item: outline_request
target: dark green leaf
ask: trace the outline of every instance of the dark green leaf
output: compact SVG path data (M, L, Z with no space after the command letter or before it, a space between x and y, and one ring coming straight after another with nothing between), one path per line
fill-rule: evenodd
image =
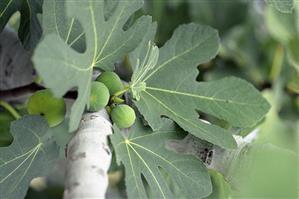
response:
M216 55L219 47L219 39L217 31L209 27L192 24L180 26L174 33L173 37L159 50L155 47L149 48L147 57L140 61L140 65L134 72L130 86L134 98L136 99L135 104L154 130L161 124L161 116L166 116L173 120L185 130L200 138L222 147L226 147L231 148L236 146L231 133L215 125L207 124L198 119L197 109L203 112L224 120L237 127L247 127L256 123L266 114L269 109L269 104L254 87L245 81L234 77L208 82L196 82L197 72L196 66L200 64L208 61Z
M154 132L142 125L140 121L136 121L134 126L129 131L129 137L125 136L116 127L114 130L114 134L110 137L115 150L118 163L122 162L125 167L126 184L128 196L130 198L141 198L146 199L149 195L153 198L177 198L171 185L173 183L176 188L178 186L180 194L187 198L201 198L211 194L211 182L207 170L201 161L190 155L181 155L171 151L168 151L165 147L166 141L170 139L177 139L179 138L173 128L161 128Z
M21 14L21 21L20 26L18 32L19 37L26 49L34 49L42 34L42 30L37 16L38 14L42 13L42 6L43 0L1 0L0 5L0 32L1 32L10 18L15 12L19 11Z
M48 170L53 167L51 166L58 156L58 148L51 138L47 123L44 119L39 116L26 116L12 123L11 128L11 132L14 138L13 143L7 147L0 148L0 198L16 199L17 198L24 198L30 183L33 178L46 175Z

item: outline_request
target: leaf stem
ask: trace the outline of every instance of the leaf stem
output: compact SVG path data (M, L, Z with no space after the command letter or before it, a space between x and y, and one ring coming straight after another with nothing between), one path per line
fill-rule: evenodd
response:
M284 54L284 50L282 46L280 45L278 45L275 50L274 56L271 69L270 74L270 80L275 81L279 75L281 71L283 62Z
M114 96L111 97L111 101L115 101L116 100L117 102L118 97L122 95L122 94L126 92L131 88L129 86L125 86L123 90L119 91L112 95Z
M0 106L1 106L5 109L16 119L20 119L21 117L19 113L17 112L15 108L8 103L2 100L0 100Z

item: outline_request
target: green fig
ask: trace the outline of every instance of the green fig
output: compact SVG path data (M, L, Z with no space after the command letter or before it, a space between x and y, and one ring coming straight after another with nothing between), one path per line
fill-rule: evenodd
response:
M89 104L90 104L88 111L93 112L99 111L99 110L103 108L108 104L109 100L110 97L108 88L102 83L100 82L93 81L91 84L91 92L89 100Z
M110 95L116 94L115 93L123 90L124 88L124 87L121 80L117 74L113 72L108 72L108 71L100 74L96 79L96 81L104 83L105 85L109 90Z
M113 122L114 123L115 123L118 128L127 128L133 125L135 121L136 117L135 112L130 106L123 104L121 105L119 105L112 109L111 114L111 118Z
M29 114L34 115L40 115L44 117L47 121L50 127L56 126L57 125L61 123L64 119L66 110L65 103L63 98L56 98L49 89L44 89L46 90L41 90L34 93L29 99L27 105L27 110Z

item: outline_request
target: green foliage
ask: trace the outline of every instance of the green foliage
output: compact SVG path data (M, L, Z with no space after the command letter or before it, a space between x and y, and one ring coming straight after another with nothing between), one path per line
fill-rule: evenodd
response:
M206 124L198 119L197 109L198 110L229 122L232 126L241 127L248 127L255 124L266 114L270 107L267 102L252 85L243 80L232 77L210 82L202 82L198 83L196 80L197 72L196 66L200 64L208 61L216 55L219 47L219 39L217 31L209 27L192 24L180 26L174 33L172 37L160 50L150 47L147 51L147 56L144 56L139 67L135 69L130 86L132 93L136 100L135 104L153 129L159 127L161 120L160 116L166 116L173 120L185 130L200 138L222 147L230 148L235 147L235 141L229 132L215 125Z
M165 142L170 139L177 139L179 138L173 126L164 121L164 127L162 127L153 132L148 128L144 127L142 123L138 119L129 131L129 136L124 136L120 130L114 127L114 134L110 137L115 150L118 164L122 163L125 167L127 192L129 198L149 198L149 194L153 198L176 198L176 195L174 195L171 187L163 174L167 174L174 185L179 188L180 193L186 198L200 198L208 195L212 192L211 182L207 170L201 161L192 156L184 155L180 155L174 152L168 151L165 147Z
M70 119L70 131L74 130L78 127L80 119L85 107L89 100L91 81L93 68L99 68L110 71L114 69L114 64L117 60L122 59L125 54L133 50L141 40L150 21L150 17L143 16L135 22L131 27L126 30L122 28L133 13L142 7L143 2L141 0L112 2L114 1L95 1L91 0L85 1L75 1L67 0L63 1L59 0L50 0L45 2L43 8L45 17L43 19L43 27L47 34L35 51L34 60L36 69L47 87L52 89L56 96L61 96L73 87L78 87L78 98L72 107ZM86 50L82 53L80 53L70 47L83 35L86 37ZM80 24L83 31L74 38L70 36L73 31L73 25L77 20ZM60 13L57 17L54 13ZM78 30L74 30L76 34ZM61 11L64 7L66 9Z
M296 3L292 12L290 13L283 13L277 10L270 6L267 7L266 12L266 23L269 30L269 32L274 39L281 43L287 48L288 56L290 63L295 67L298 72L299 70L299 62L298 58L299 52L298 46L299 46L299 10L299 3Z
M103 108L108 104L109 100L110 97L108 88L103 83L94 81L91 84L91 91L89 101L89 106L88 111L94 112L98 111Z
M30 183L33 178L46 175L48 171L53 165L53 161L55 161L58 155L58 148L55 143L51 138L51 134L48 128L47 122L41 116L26 116L12 123L11 128L11 132L14 138L13 142L9 147L0 148L0 198L14 199L17 198L24 198Z
M284 13L288 13L292 12L295 3L294 0L266 0L267 3L272 6L280 12Z
M110 100L111 118L114 123L114 133L111 137L114 163L125 167L113 166L113 170L124 170L128 198L298 198L298 156L297 152L299 127L297 114L299 109L298 84L299 31L298 14L299 3L293 0L265 0L268 4L261 1L245 1L209 0L205 1L183 0L146 0L144 7L142 0L123 1L95 0L76 1L72 0L2 0L0 4L0 31L16 10L21 12L21 24L18 34L26 48L34 50L33 62L43 86L52 90L55 97L63 97L71 89L71 95L78 91L77 98L68 112L59 114L62 122L49 130L45 120L37 116L26 116L12 124L13 144L9 128L12 117L0 109L0 146L8 146L0 148L0 198L23 198L32 178L44 175L57 157L65 158L65 147L76 130L84 110L95 111L107 105L110 94L129 92L122 95L114 95ZM33 107L35 115L53 110L48 102L52 95L39 98ZM44 37L36 49L34 47L40 37L41 30L37 18L43 2L43 14L38 18L42 21ZM118 75L110 71L115 71L122 77L133 77L125 88ZM244 78L261 90L272 107L252 85L231 75ZM1 57L0 70L2 62L10 66L9 56ZM101 70L103 74L94 82L93 72ZM146 16L140 17L143 12L151 14L157 23L151 23L151 18ZM253 145L244 141L257 134ZM12 67L8 67L1 72L6 77ZM117 187L123 192L123 178ZM8 51L5 46L0 46L0 53ZM59 123L53 113L48 121L52 119ZM46 197L43 190L38 197ZM134 110L123 102L134 105ZM33 197L31 190L27 197ZM13 52L17 58L20 53ZM214 27L199 25L194 22Z
M267 115L266 119L260 126L260 130L257 142L260 144L263 143L270 143L279 147L295 151L297 147L296 136L298 136L296 132L296 123L283 119L278 115L281 109L282 103L282 96L286 95L282 89L280 85L275 85L274 90L265 90L263 93L268 100L271 104L271 108Z
M36 92L31 96L30 97L27 103L27 110L29 114L34 115L40 115L45 117L48 122L49 126L52 127L57 125L61 123L64 119L66 110L65 103L63 98L56 98L49 89L44 89L46 90L41 90Z
M213 191L211 195L210 195L205 199L227 199L231 198L231 189L229 184L225 179L222 174L214 170L209 170L209 173L211 177L213 187Z
M269 144L257 144L253 145L248 153L242 157L240 162L236 162L233 175L235 182L231 186L237 186L239 190L234 190L233 197L234 198L298 198L298 161L299 163L298 155L293 152L278 147L268 143Z
M96 81L98 81L104 83L105 85L109 90L110 95L116 94L115 93L123 90L124 88L124 87L121 80L117 74L113 72L108 71L100 74L96 79Z
M0 3L0 32L1 32L10 18L15 12L19 11L21 15L21 21L18 32L19 37L23 44L26 49L34 49L42 34L42 30L38 18L38 14L42 13L42 6L43 0L2 0Z
M111 114L111 118L114 124L119 128L127 128L133 125L135 121L136 117L135 112L130 106L123 104L119 105L118 105L112 109Z
M13 138L9 131L10 123L11 122L14 120L13 116L11 116L8 112L4 112L0 111L0 147L7 146L13 141Z
M226 0L218 0L200 1L188 0L189 4L189 12L191 16L192 21L203 24L211 26L219 31L221 36L225 34L228 30L237 25L243 23L246 18L248 11L248 4L241 0L234 0L233 3L229 2ZM231 16L231 13L234 13L234 17Z

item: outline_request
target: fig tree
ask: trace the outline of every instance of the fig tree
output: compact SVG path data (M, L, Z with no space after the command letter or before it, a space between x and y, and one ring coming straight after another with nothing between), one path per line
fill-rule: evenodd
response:
M111 118L113 122L114 123L115 123L118 128L127 128L133 125L135 121L136 117L135 112L130 106L123 104L121 105L119 105L112 109L111 114Z
M105 85L109 90L110 95L112 95L124 89L124 87L121 80L117 74L113 72L107 72L109 71L105 72L104 72L99 75L96 80L97 81L104 83Z
M27 110L29 114L34 115L40 115L44 117L47 121L50 127L56 126L57 125L61 123L64 119L66 110L65 103L63 98L56 98L49 89L45 89L35 92L29 99L27 105Z
M110 97L108 88L102 83L101 82L93 81L91 84L91 92L89 100L89 104L90 104L88 111L93 112L99 111L101 109L105 107L108 103Z

